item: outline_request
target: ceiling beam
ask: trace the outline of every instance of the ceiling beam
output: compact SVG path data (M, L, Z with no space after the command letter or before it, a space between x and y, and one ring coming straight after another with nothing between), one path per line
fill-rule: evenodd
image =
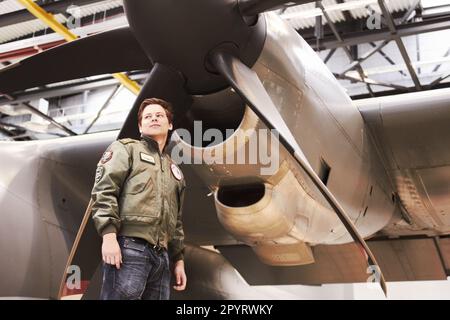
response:
M341 74L342 75L349 71L353 69L358 65L359 65L370 57L374 54L378 52L387 60L391 63L386 56L382 50L391 40L386 40L378 45L374 45L374 42L368 42L372 45L373 49L369 51L364 54L358 59L352 63L347 67L345 69ZM409 21L413 16L412 14L420 2L420 0L416 0L410 7L400 20L399 24L402 25ZM402 75L406 75L403 71L399 71Z
M15 136L14 132L11 132L13 131L7 129L3 126L0 123L0 133L1 133L6 136L10 138Z
M78 134L76 133L65 126L61 124L56 121L51 117L34 107L28 102L25 102L21 104L26 107L28 109L33 113L44 119L48 121L60 129L72 136L74 136Z
M381 91L375 92L375 97L378 97L396 95L405 93L407 93L403 90L393 89L395 90L391 90ZM446 88L450 88L450 82L440 82L433 86L428 85L424 85L423 87L423 91L438 89ZM372 97L368 94L359 94L355 95L351 95L351 99L354 100L365 99L370 98ZM415 91L415 87L409 87L408 90L409 92L413 92Z
M378 52L388 63L392 65L396 65L396 62L391 59L380 47L378 50ZM407 76L405 72L401 70L397 71L403 76ZM370 44L373 48L377 48L377 45L375 43L371 42Z
M437 87L435 86L441 83L445 80L450 77L450 74L446 74L446 75L441 76L430 83L429 86L432 88Z
M324 63L327 64L327 63L331 58L333 56L337 49L335 48L336 49L331 49L328 53L324 60Z
M45 87L19 93L14 96L0 96L0 105L11 104L16 104L43 98L45 99L55 97L76 94L89 90L93 90L117 85L118 81L111 76L105 76L105 77L94 79L82 79L76 83L57 85L53 85L50 87ZM148 75L148 71L139 71L128 74L135 81L145 80Z
M100 117L103 111L107 108L111 101L118 92L121 87L120 85L114 88L111 93L106 100L102 106L97 113L96 116L88 126L85 130L83 134L87 134L92 127Z
M367 85L374 85L392 88L406 92L410 91L409 90L408 88L403 86L390 83L381 82L376 80L365 78L362 80L356 77L354 77L347 75L342 75L335 73L333 73L334 75L337 79L354 81L355 82L359 82L364 83Z
M42 134L54 135L60 137L65 137L66 135L58 133L48 132L41 132L29 129L25 127L15 124L8 123L4 122L0 122L0 127L7 128L13 128L17 130L21 130L21 131L25 132L29 131L30 132Z
M63 0L59 1L41 5L42 8L48 12L54 14L65 13L68 7L75 4L78 6L82 6L101 1L97 0L77 0L76 2L72 0ZM24 9L22 10L16 11L1 15L0 16L0 27L4 27L10 25L30 21L36 19L28 10Z
M436 66L433 70L433 72L437 72L441 66L443 64L440 64ZM450 47L446 52L443 57L445 58L446 57L450 55Z
M396 27L393 19L386 5L384 0L378 0L378 3L383 14L385 18L394 41L395 41L398 48L406 65L412 79L417 90L422 90L422 87L420 83L419 79L413 66L412 65L411 60L408 54L405 46L400 36L398 36Z
M360 32L355 32L346 34L346 38L341 42L335 39L334 36L328 36L321 40L318 48L315 38L311 38L305 39L314 50L324 50L343 47L344 46L349 46L372 42L387 40L393 40L394 38L388 28L377 30L368 30ZM404 25L397 26L397 36L402 37L450 29L450 15L423 21L409 23ZM299 31L301 35L302 30Z
M343 40L338 31L334 23L325 9L323 5L320 1L317 1L316 4L317 7L320 8L326 20L334 35L338 41L343 42ZM366 77L365 78L364 72L361 65L357 65L356 68L360 77L360 80L366 84L366 87L368 91L371 95L373 95L373 91L369 83L364 81ZM353 56L347 46L343 46L342 48L347 56L350 62L353 62L354 60Z

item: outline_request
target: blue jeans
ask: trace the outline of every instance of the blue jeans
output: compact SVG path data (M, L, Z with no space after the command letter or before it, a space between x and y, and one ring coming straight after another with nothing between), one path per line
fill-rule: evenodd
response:
M122 263L119 270L115 266L103 263L103 282L100 297L101 300L168 300L170 295L170 275L168 254L166 250L159 250L154 248L144 240L130 237L119 236L118 240L122 255Z

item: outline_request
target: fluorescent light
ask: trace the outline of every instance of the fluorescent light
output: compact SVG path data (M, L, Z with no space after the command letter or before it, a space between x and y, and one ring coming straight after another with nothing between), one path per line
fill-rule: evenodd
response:
M390 73L399 71L403 70L407 70L406 64L398 64L394 65L389 65L380 67L372 68L368 68L364 69L364 74L367 76L378 74ZM430 60L412 62L413 67L417 68L429 65L444 64L450 63L450 57L445 57L441 58L438 58ZM350 71L345 74L353 77L357 77L360 75L355 71Z
M440 6L450 5L450 0L422 0L421 3L423 8L437 7Z
M334 11L343 11L356 9L365 7L372 4L376 4L378 0L356 0L352 1L336 4L324 6L325 11L329 12ZM286 19L300 18L304 19L311 18L322 15L322 11L318 8L294 12L290 12L285 14L280 15L281 18Z

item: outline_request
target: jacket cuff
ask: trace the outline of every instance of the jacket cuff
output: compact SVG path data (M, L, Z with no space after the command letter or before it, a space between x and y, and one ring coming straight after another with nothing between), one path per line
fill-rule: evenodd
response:
M172 257L172 260L174 263L180 260L184 260L184 255L182 251L178 253Z
M103 235L110 233L116 233L117 235L117 231L116 227L112 224L110 224L106 226L101 232L101 236L105 236Z

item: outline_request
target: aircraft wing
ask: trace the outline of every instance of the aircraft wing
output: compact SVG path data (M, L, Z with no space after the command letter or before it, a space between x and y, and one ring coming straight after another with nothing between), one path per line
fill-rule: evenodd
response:
M354 243L339 245L320 245L312 247L315 263L301 266L281 267L272 266L262 263L251 248L238 242L224 230L217 218L213 197L208 197L209 190L195 173L191 166L185 165L181 167L190 187L186 191L190 193L185 199L184 224L187 242L196 245L212 245L224 256L250 285L283 285L294 284L315 285L337 283L350 283L372 281L371 277L376 277L372 270L367 269L367 262L361 258L361 248ZM394 239L374 239L366 241L371 250L376 257L379 265L387 281L418 281L445 280L450 274L450 236L438 238L413 237Z
M450 149L447 144L450 139L450 89L443 89L409 94L407 100L400 95L360 101L356 103L368 127L403 207L406 220L410 220L410 225L396 227L404 229L402 233L418 234L430 234L428 230L437 229L439 233L434 235L450 233L450 178Z
M366 268L366 262L360 259L360 249L353 243L341 245L320 245L312 248L316 263L301 266L283 267L269 266L260 262L250 247L244 246L217 246L219 250L238 271L250 285L281 285L294 284L315 285L337 283L371 282L378 281L377 276L370 268ZM397 239L371 240L366 242L374 254L385 277L386 281L414 281L445 280L450 274L450 238L440 238L438 246L435 239L428 238L416 239Z
M372 274L372 270L367 270L367 262L361 258L361 248L354 243L339 245L320 245L312 247L315 263L301 266L283 267L270 266L261 262L251 248L238 242L224 230L217 218L213 196L208 197L209 190L196 174L191 165L182 165L183 173L189 183L188 193L185 199L185 206L183 219L187 242L196 245L214 246L238 271L250 285L279 285L296 284L315 285L333 283L343 283L366 282ZM368 240L367 243L374 254L387 281L410 281L445 280L450 274L450 237L444 237L439 239L427 238L411 238L404 239L378 239Z

